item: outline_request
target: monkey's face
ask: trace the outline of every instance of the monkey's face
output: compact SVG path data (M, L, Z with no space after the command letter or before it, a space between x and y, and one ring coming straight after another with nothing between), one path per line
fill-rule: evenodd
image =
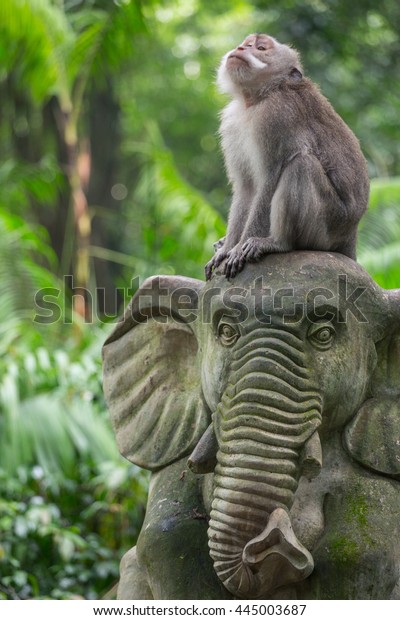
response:
M281 44L272 37L265 34L251 34L236 48L228 52L223 58L218 73L217 83L222 92L234 94L238 91L256 92L274 78L288 76L295 69L301 69L298 55L296 51L285 45Z
M229 52L226 58L226 65L228 70L234 72L236 68L243 66L243 63L249 67L254 67L261 70L268 64L268 58L277 43L273 38L267 35L249 35L237 48Z

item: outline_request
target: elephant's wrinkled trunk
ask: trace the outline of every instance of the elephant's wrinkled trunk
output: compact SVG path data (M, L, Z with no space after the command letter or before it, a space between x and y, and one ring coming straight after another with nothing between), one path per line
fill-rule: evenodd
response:
M235 595L244 598L265 598L278 587L304 579L313 569L312 557L296 538L291 528L289 512L301 473L301 455L305 445L314 434L321 421L321 400L311 380L307 369L301 339L282 329L271 329L267 332L261 328L240 339L233 351L230 380L214 416L214 422L219 445L215 475L215 484L209 529L209 547L215 570L227 589Z

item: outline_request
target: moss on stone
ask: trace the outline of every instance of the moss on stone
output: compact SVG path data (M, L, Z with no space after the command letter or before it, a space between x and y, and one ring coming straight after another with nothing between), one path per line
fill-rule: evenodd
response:
M357 524L361 528L366 528L368 524L368 518L369 506L365 496L353 496L348 499L347 509L345 515L345 519L347 523Z
M333 561L338 562L342 564L344 563L357 562L359 557L360 552L358 544L353 540L352 540L343 536L331 542L331 557Z

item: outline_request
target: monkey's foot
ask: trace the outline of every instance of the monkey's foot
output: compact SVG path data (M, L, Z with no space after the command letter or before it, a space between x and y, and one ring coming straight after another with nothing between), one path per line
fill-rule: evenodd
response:
M241 253L243 257L246 262L254 262L258 261L261 257L267 254L272 253L279 251L278 247L271 237L249 237L246 241L241 248Z
M270 237L249 237L241 247L238 243L227 255L227 259L224 268L224 273L227 278L234 278L243 268L246 262L257 262L263 256L267 254L283 251L275 241Z
M206 280L210 280L212 275L213 270L215 270L223 261L226 257L227 257L228 253L222 249L219 249L209 262L206 264L205 269L205 274Z
M212 258L205 266L205 275L206 281L210 280L212 275L212 273L214 266L214 259Z
M243 255L241 249L237 249L237 246L228 253L226 262L224 266L224 275L228 278L234 278L243 268L245 264L246 260Z

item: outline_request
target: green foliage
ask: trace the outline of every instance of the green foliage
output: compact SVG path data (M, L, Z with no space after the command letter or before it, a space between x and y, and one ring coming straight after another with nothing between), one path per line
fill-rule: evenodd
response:
M27 333L31 335L31 343L35 339L28 321L33 318L33 301L36 291L49 286L59 286L56 278L47 267L54 266L54 255L48 245L47 236L43 229L34 229L30 227L19 217L8 212L0 207L0 352L0 356L5 355L13 342L22 336L24 327L29 326Z
M120 553L135 541L142 521L147 489L147 475L136 467L127 463L119 456L104 405L101 387L100 347L106 336L102 330L92 328L89 342L77 349L72 336L66 339L63 350L49 350L44 344L30 352L28 343L21 338L0 362L0 562L0 598L69 598L79 596L86 598L99 598L117 578Z
M98 598L117 580L120 552L135 542L143 516L147 487L147 474L123 460L118 454L103 400L101 384L101 346L107 334L100 326L86 326L76 321L66 324L36 326L32 323L34 293L44 287L58 288L60 284L47 267L55 267L55 259L42 229L29 226L18 217L0 210L0 314L2 321L0 355L0 598ZM62 315L71 317L71 309L61 307Z
M65 350L56 350L50 353L43 346L32 352L23 349L14 351L12 364L8 356L7 367L3 369L0 385L0 400L2 412L1 433L4 444L0 458L0 466L11 476L16 475L20 464L39 465L57 489L65 476L70 477L74 474L77 454L98 466L105 460L117 460L117 453L110 439L109 428L101 418L96 418L91 400L101 394L99 379L100 367L88 354L83 353L79 362L73 362Z
M158 127L153 123L147 125L147 140L143 143L126 143L126 153L139 153L142 161L141 172L133 198L134 204L145 211L146 206L148 214L139 221L132 222L128 238L133 239L136 248L143 248L139 255L143 253L147 259L147 265L139 271L142 276L150 275L152 269L157 269L164 273L176 273L203 278L203 268L213 251L213 243L225 234L225 225L222 219L202 195L185 181L178 171L171 152L163 143ZM130 220L129 210L126 219Z
M58 165L53 156L47 155L35 164L31 164L11 159L7 159L0 162L0 207L5 214L8 211L21 214L28 210L32 200L42 203L50 203L54 202L57 196L57 191L61 186L61 178Z
M43 0L9 0L0 4L0 32L2 45L0 49L0 63L6 67L9 72L14 72L16 82L25 85L29 85L29 91L34 101L41 102L50 94L59 94L63 100L68 100L68 87L63 54L72 44L73 32L69 25L64 12L51 2Z
M371 184L370 205L360 224L358 250L358 260L383 288L399 288L400 280L400 177L386 179L374 179Z
M93 62L103 73L105 64L115 68L125 57L132 36L143 30L144 26L139 3L135 0L118 4L110 3L106 9L103 2L88 2L78 11L69 3L60 3L49 0L9 0L0 4L0 64L15 76L15 82L25 86L35 103L41 103L52 94L59 97L62 109L69 113L74 100L82 96L80 82L87 80Z
M0 599L51 598L55 599L76 598L98 599L117 581L120 549L127 548L137 536L143 516L147 479L134 466L118 468L105 463L100 474L86 462L76 458L76 474L71 478L66 478L57 493L39 465L29 468L21 467L16 475L10 478L0 471Z

